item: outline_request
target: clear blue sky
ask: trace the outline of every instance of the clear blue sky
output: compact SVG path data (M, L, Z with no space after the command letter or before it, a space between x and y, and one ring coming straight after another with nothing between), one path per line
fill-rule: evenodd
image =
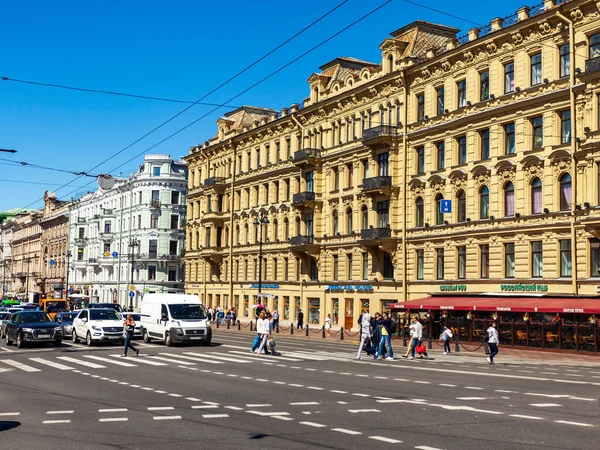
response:
M67 1L50 2L21 0L3 3L0 18L0 76L33 81L194 101L338 4L343 0L305 0L301 2L263 0L253 1L231 0L227 2L138 0L93 2ZM0 80L0 148L17 148L18 154L0 153L0 157L75 171L86 171L131 143L182 109L186 105L111 96L20 84ZM473 24L398 0L394 0L381 10L235 101L235 105L245 104L281 109L308 96L307 78L321 65L339 56L350 56L375 62L380 60L379 44L394 30L418 19L454 26L466 32ZM239 78L204 101L221 103L349 24L386 0L349 0L344 6ZM57 190L59 185L75 179L72 175L9 165L0 160L0 210L26 206L38 199L34 207L41 207L44 189ZM521 0L506 0L495 4L472 0L453 2L438 0L417 0L417 2L481 24L511 14L526 3ZM192 145L202 142L215 134L215 120L228 109L221 109L151 151L184 157ZM168 125L93 172L109 172L170 134L209 111L210 107L197 105ZM65 198L92 179L84 178L56 192L59 198ZM126 175L135 170L141 157L115 171ZM20 184L5 180L17 180L47 184Z

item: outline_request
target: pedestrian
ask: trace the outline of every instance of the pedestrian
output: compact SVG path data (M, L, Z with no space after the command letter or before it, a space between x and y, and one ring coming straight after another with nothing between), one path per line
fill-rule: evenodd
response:
M277 310L276 309L273 313L273 329L274 329L278 330L279 324L279 314Z
M126 357L127 355L128 348L131 348L136 354L136 356L139 356L139 349L136 349L131 342L133 335L135 330L136 324L131 314L128 314L126 319L123 324L125 328L125 333L124 348L123 352L122 357Z
M326 331L327 331L328 333L331 328L331 323L332 321L331 316L332 315L328 314L326 319L325 320L325 324L324 326Z
M411 342L411 355L408 359L414 359L416 349L417 345L421 345L422 337L422 324L418 320L416 315L412 315L412 324L414 328L412 337Z
M387 313L384 312L381 318L378 322L379 329L381 335L379 344L378 349L375 355L375 359L379 359L382 355L382 351L384 350L384 344L387 349L387 355L386 359L393 360L393 350L391 344L391 321Z
M404 355L401 356L404 358L408 358L408 357L410 353L412 344L412 340L414 333L414 325L411 323L408 327L409 335L410 339L409 344Z
M495 321L490 324L490 326L487 330L487 343L489 347L490 351L490 355L486 358L487 362L491 365L495 365L494 358L498 353L498 349L499 339L497 328L497 324Z
M381 339L380 319L381 317L380 313L376 312L374 317L371 318L371 324L372 332L371 341L373 348L372 354L374 358L380 343ZM369 355L372 353L368 353Z
M453 337L452 331L448 327L444 325L443 328L442 334L440 335L440 339L443 343L444 349L443 355L447 355L451 354L450 345L450 343Z
M304 314L301 309L299 309L297 317L297 329L302 329L303 327Z
M265 347L267 343L268 338L270 334L270 323L266 317L265 312L262 310L257 321L257 333L260 337L260 344L256 354L260 356Z
M369 342L371 338L371 330L372 332L371 323L371 315L367 312L362 314L361 319L360 333L361 337L360 338L359 347L356 360L363 360L361 355L363 348L363 346Z

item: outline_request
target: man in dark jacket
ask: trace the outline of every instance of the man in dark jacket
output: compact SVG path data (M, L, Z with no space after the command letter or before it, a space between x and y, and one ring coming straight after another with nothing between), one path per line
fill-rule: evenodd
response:
M298 313L297 320L297 329L302 329L303 327L304 314L301 309L300 309Z
M383 313L382 318L378 320L378 327L381 332L381 336L378 349L375 355L375 359L378 359L382 354L385 345L388 350L388 356L385 358L388 359L393 360L393 350L391 344L391 321L387 313Z

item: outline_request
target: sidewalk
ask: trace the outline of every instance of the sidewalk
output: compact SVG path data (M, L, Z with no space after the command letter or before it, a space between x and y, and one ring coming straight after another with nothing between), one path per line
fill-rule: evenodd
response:
M543 351L500 346L497 358L498 362L521 364L554 364L574 366L596 367L600 368L600 354L592 354ZM294 335L290 334L290 324L281 323L279 333L273 332L275 338L279 337L289 339L320 341L330 344L337 343L341 346L355 346L359 344L358 331L344 331L344 340L340 339L341 330L338 326L326 332L323 338L322 327L309 328L308 337L305 329L298 330L294 326ZM486 356L482 344L460 343L458 352L455 351L456 341L451 342L451 355L443 355L443 346L441 342L432 341L432 349L427 350L430 356L438 358L479 358L483 360ZM250 319L242 319L239 331L236 324L231 324L229 331L225 325L218 328L212 323L213 329L230 333L253 336L254 331L250 331ZM403 346L403 339L395 336L392 340L396 355L404 354L407 347Z

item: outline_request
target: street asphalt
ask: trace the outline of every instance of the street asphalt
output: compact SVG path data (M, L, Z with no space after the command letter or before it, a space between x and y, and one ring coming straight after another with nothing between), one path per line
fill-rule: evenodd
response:
M594 359L577 366L528 360L526 355L516 358L502 357L502 348L493 367L480 358L432 353L429 360L408 360L401 358L404 348L395 347L395 360L356 359L356 345L350 342L305 340L289 337L276 337L281 356L256 356L250 352L252 335L214 329L212 346L167 347L139 342L140 356L120 357L121 347L64 344L62 348L44 347L22 349L0 346L0 443L2 450L43 448L70 449L184 449L210 448L223 449L396 449L598 449L600 445L600 361Z

